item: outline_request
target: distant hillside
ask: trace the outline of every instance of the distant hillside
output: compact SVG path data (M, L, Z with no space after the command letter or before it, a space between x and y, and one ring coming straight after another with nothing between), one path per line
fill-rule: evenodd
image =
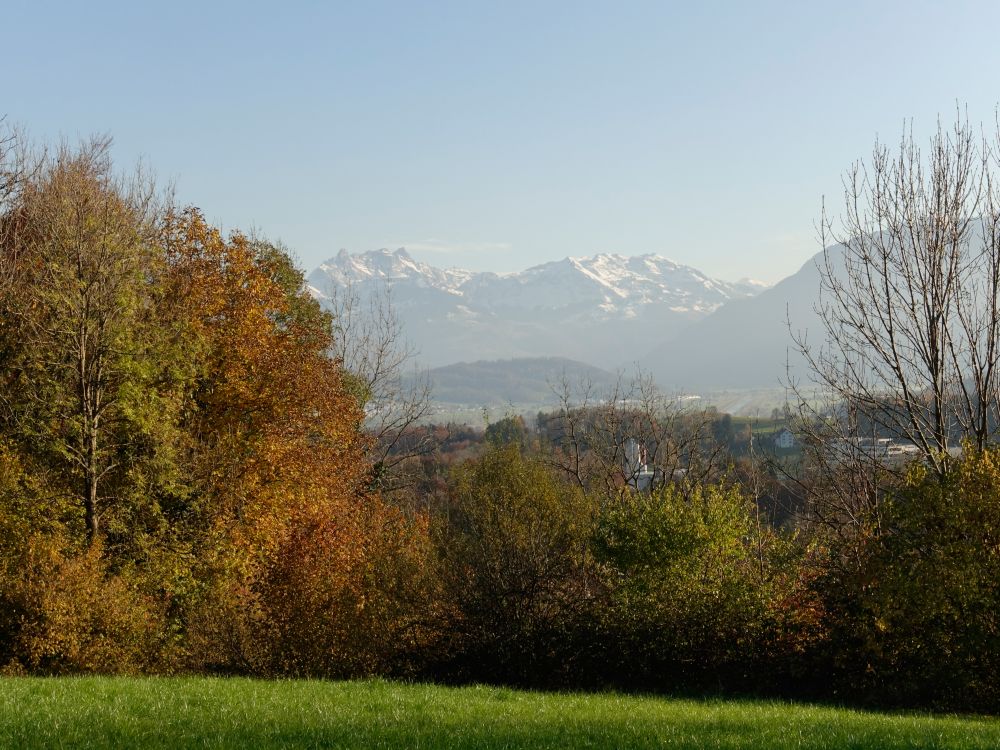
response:
M654 350L639 362L664 386L703 390L729 388L776 388L786 380L786 362L796 378L803 379L808 371L792 340L786 321L790 321L792 331L808 332L810 341L818 341L822 328L814 309L820 297L820 276L817 264L823 257L819 254L809 261L795 274L750 299L733 300L701 320L697 321Z
M526 404L552 404L556 401L552 386L565 377L574 388L582 382L590 381L597 389L606 389L615 383L617 376L607 371L573 360L556 357L544 357L458 363L434 369L429 372L433 385L433 397L436 402L467 405Z

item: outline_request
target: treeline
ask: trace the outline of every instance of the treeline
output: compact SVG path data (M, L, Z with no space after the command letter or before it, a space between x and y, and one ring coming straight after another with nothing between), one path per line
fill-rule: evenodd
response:
M873 466L807 466L796 475L730 458L719 444L718 416L672 408L643 383L629 397L568 404L532 437L517 418L495 424L483 437L431 429L396 435L391 443L410 457L392 464L396 482L385 482L387 452L365 428L370 389L334 355L336 322L303 292L303 276L280 246L238 233L224 235L193 208L179 208L138 177L123 178L109 160L106 141L33 158L7 153L0 230L0 666L6 673L203 673L340 677L371 675L559 687L739 692L995 712L1000 696L1000 453L969 451L943 479L916 466L900 477ZM779 485L802 499L793 520L776 525L761 498ZM636 490L636 457L655 469L648 490Z

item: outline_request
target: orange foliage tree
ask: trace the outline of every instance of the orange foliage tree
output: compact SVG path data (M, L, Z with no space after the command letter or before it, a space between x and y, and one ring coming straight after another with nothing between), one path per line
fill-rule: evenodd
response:
M167 237L170 309L201 358L187 419L191 440L191 471L200 496L211 500L198 506L199 530L197 552L205 594L193 614L192 650L197 661L231 670L309 673L362 673L385 667L373 642L394 643L397 630L412 631L416 600L408 586L421 586L425 548L421 526L408 521L369 493L361 408L346 386L340 365L329 357L331 321L302 290L302 279L283 252L238 234L225 238L192 209L171 217Z

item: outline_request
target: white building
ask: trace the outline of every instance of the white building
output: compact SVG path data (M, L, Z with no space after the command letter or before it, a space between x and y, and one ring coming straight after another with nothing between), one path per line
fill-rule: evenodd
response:
M797 443L795 436L788 428L784 428L774 437L774 444L776 448L783 449L790 449L795 447Z
M646 446L635 439L629 439L625 446L625 466L626 482L634 488L642 491L650 489L657 476L656 470L648 466Z

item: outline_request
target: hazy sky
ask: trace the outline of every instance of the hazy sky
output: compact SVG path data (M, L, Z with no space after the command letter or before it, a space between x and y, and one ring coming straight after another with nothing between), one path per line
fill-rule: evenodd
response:
M178 195L226 227L255 228L286 243L309 269L344 246L352 251L405 245L418 257L438 264L507 271L570 255L658 252L726 279L750 276L772 282L792 272L820 248L813 229L823 195L840 198L840 176L852 161L869 153L876 134L895 142L909 117L921 138L962 101L974 121L992 121L1000 92L1000 3L920 2L524 2L269 2L52 3L7 0L0 7L4 63L0 69L0 111L40 141L110 131L121 164L143 157L163 179L176 181Z

